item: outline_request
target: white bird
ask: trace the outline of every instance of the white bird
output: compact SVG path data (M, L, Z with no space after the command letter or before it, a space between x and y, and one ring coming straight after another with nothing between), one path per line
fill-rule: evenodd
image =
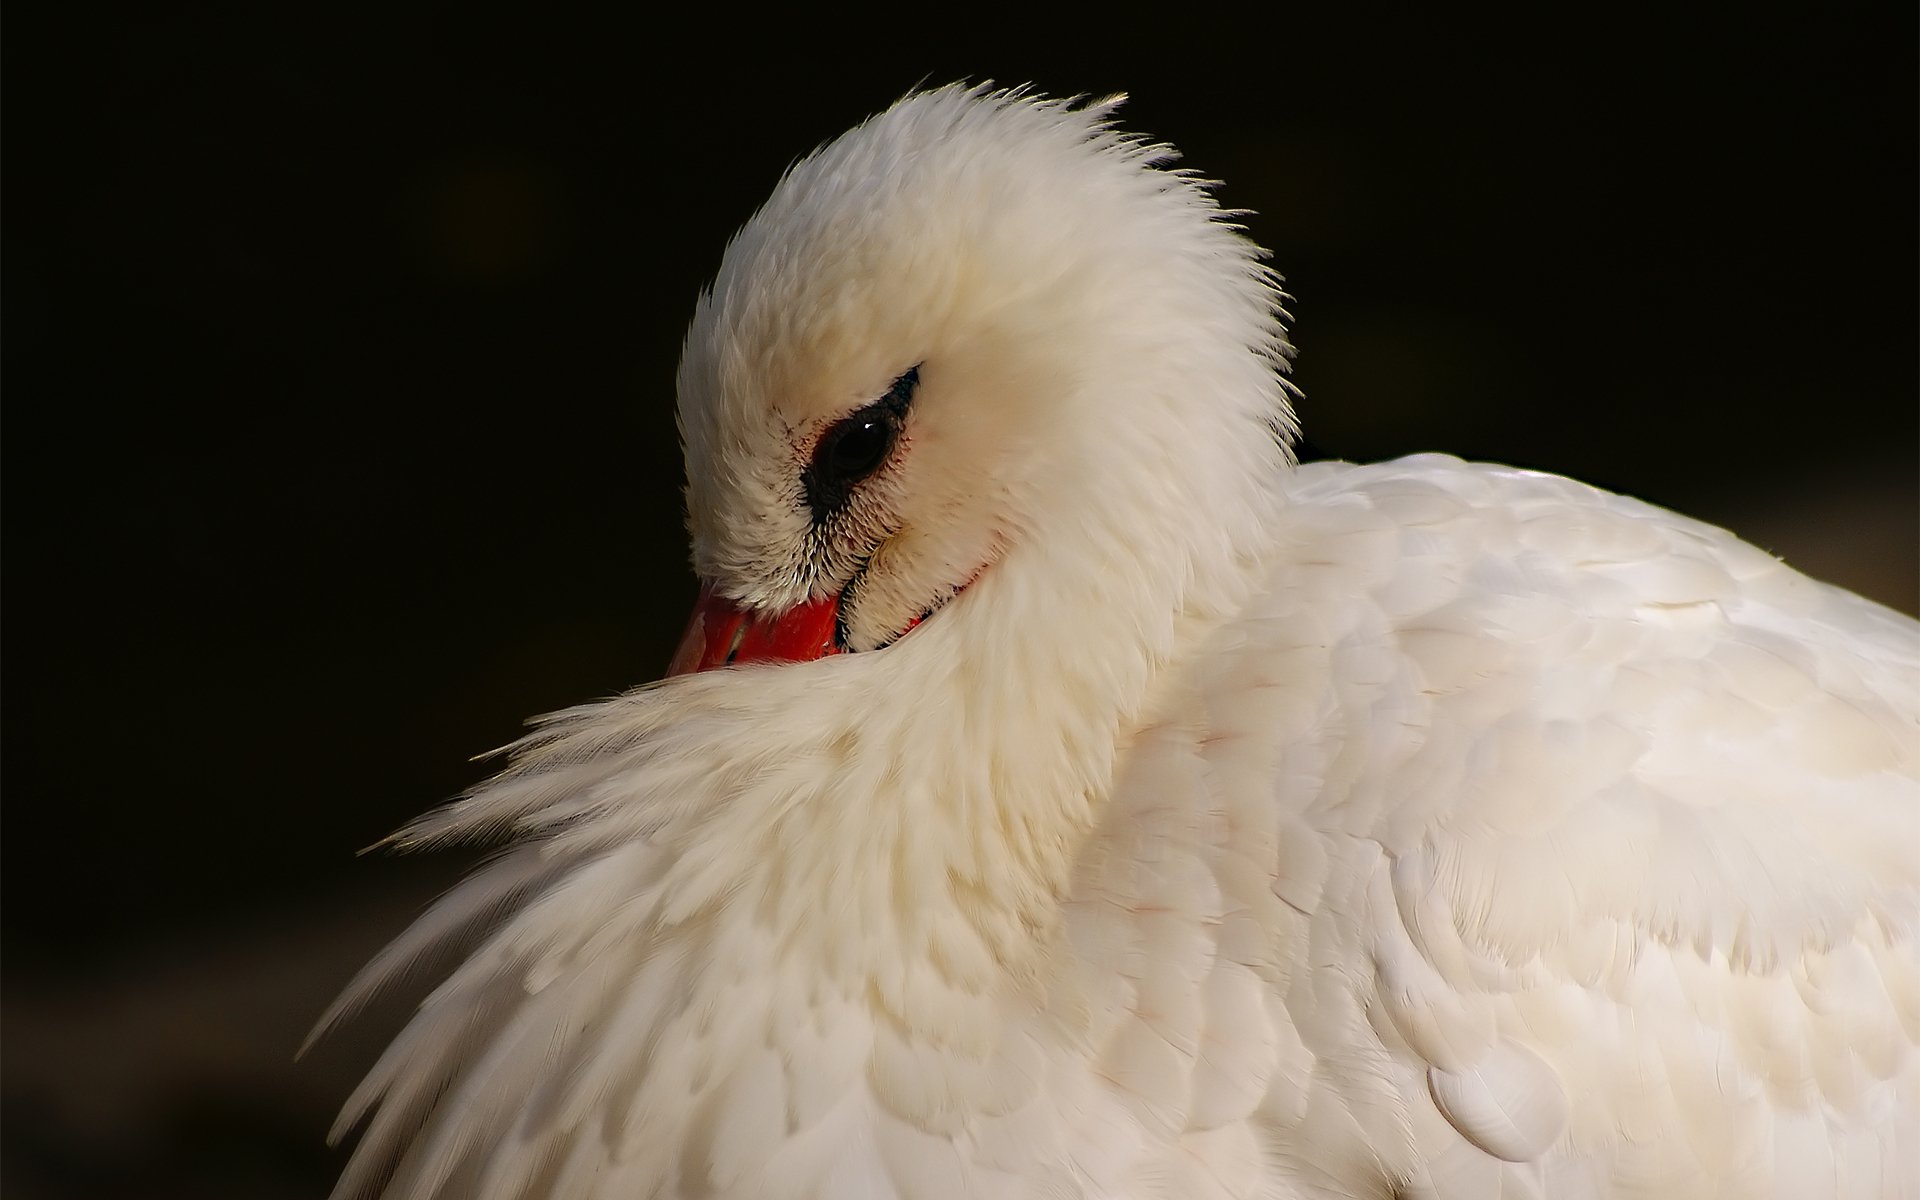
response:
M953 86L913 95L797 164L733 242L689 329L678 384L700 605L671 679L546 719L494 782L395 835L404 847L504 836L509 844L373 963L336 1008L349 1009L426 955L464 953L347 1103L337 1134L366 1125L336 1195L406 1198L1120 1198L1920 1197L1920 627L1698 522L1554 476L1427 455L1379 465L1294 465L1277 279L1200 182L1109 124L1113 107Z

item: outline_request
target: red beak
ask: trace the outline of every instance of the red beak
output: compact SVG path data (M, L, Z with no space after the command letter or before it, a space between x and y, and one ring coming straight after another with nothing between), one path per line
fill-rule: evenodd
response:
M751 612L717 594L711 584L703 584L696 606L666 673L670 677L733 664L810 661L841 652L835 638L839 609L838 595L809 601L772 616Z

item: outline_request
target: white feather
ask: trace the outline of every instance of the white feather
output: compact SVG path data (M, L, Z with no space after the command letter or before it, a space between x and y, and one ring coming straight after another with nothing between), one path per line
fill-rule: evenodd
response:
M720 594L764 612L842 590L849 642L877 651L678 678L549 719L490 786L396 835L403 846L505 836L508 846L367 970L335 1014L438 954L466 951L348 1103L342 1125L366 1124L337 1194L401 1198L1044 1197L1876 1197L1920 1194L1920 633L1913 622L1800 575L1719 530L1560 478L1439 458L1292 467L1276 282L1197 182L1106 125L1112 109L951 87L913 96L797 165L734 243L690 330L679 383L696 568ZM809 508L801 472L820 433L913 368L919 381L898 447L834 525Z

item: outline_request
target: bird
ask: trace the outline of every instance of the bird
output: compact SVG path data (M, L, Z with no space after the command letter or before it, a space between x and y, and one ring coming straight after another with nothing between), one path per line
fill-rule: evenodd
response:
M423 970L439 979L345 1105L333 1139L360 1132L334 1196L399 1200L1388 1198L1920 1196L1920 625L1693 519L1552 474L1425 454L1377 464L1298 463L1282 281L1209 182L1118 122L1120 98L1056 100L1029 89L962 84L918 90L794 164L733 240L694 310L676 380L697 606L666 678L539 720L494 779L392 836L403 850L483 843L494 852L352 982L321 1028Z

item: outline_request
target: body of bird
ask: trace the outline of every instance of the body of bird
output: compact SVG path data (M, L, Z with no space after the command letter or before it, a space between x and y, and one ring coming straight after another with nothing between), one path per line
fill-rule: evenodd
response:
M403 1198L1199 1198L1920 1196L1920 629L1904 617L1809 579L1720 530L1558 477L1428 455L1375 466L1293 465L1276 281L1198 183L1107 125L1110 108L954 87L914 95L797 165L735 241L690 330L679 383L695 566L709 589L678 666L705 669L547 719L487 787L395 836L404 846L505 835L510 843L371 966L343 1007L437 951L465 953L380 1060L341 1120L367 1125L338 1194Z

